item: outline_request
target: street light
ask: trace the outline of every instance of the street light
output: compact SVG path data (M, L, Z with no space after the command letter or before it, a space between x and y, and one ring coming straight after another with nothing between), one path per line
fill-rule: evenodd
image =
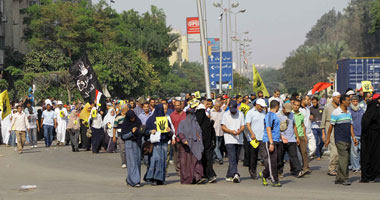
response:
M222 94L222 68L223 54L222 56L223 48L223 16L224 12L222 2L224 1L221 1L221 3L216 2L215 1L213 5L216 7L221 9L221 13L218 18L218 19L220 22L220 35L219 56L219 94Z

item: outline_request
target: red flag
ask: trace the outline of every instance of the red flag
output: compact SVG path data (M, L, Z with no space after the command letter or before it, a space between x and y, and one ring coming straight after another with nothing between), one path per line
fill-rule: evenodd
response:
M314 93L319 92L333 85L330 83L324 82L320 82L316 84L315 84L312 90L312 94L316 94Z

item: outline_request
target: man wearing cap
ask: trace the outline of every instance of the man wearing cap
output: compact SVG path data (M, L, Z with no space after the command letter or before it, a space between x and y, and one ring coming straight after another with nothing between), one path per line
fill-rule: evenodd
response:
M296 175L301 178L306 173L302 173L302 167L298 158L297 153L297 147L300 143L300 139L297 131L297 127L294 118L293 107L291 103L285 103L281 111L277 113L277 117L279 118L280 122L280 129L282 141L282 144L279 145L278 154L279 158L278 167L279 175L283 175L285 153L287 152L289 157L290 169L292 175Z
M243 133L245 127L244 124L244 114L238 110L238 106L236 101L231 101L229 104L229 111L226 111L223 115L221 123L224 134L225 145L228 153L229 165L226 177L226 181L229 182L240 183L240 176L238 172L238 168L237 168L240 152L243 142L243 136L240 134Z
M246 116L246 120L245 120L248 131L250 135L249 139L253 140L257 140L259 142L259 146L257 148L253 148L250 144L249 146L250 156L249 161L250 159L249 166L249 171L251 178L256 179L257 179L257 164L259 152L261 154L265 151L263 143L262 143L264 131L264 119L266 114L265 109L267 106L264 100L259 98L256 102L256 106L250 110L248 112Z
M330 126L331 115L334 110L339 107L339 102L340 96L341 96L339 92L334 92L332 96L332 102L329 104L325 106L323 113L321 122L322 134L325 136ZM334 131L333 129L332 134L332 135L329 146L330 155L330 159L328 169L328 175L332 176L336 176L336 171L338 163L338 154L334 138Z
M67 122L67 118L68 114L66 108L63 107L63 105L62 101L58 101L57 103L57 107L55 110L55 116L56 120L55 123L55 127L57 135L57 146L64 145L65 143L66 130Z
M362 127L361 124L364 111L359 105L359 97L355 95L351 97L351 104L349 108L348 109L350 112L352 116L353 124L354 131L356 140L358 141L358 145L356 147L352 142L350 156L351 170L354 172L360 172L361 167L360 166L360 140Z

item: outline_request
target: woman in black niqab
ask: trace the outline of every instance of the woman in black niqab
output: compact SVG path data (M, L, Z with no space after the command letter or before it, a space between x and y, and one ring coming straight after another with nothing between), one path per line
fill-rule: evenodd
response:
M362 121L361 147L361 151L360 155L361 159L361 182L365 183L370 181L374 181L375 179L380 178L380 104L379 102L380 98L376 98L378 99L373 100L368 103L367 109L363 116Z

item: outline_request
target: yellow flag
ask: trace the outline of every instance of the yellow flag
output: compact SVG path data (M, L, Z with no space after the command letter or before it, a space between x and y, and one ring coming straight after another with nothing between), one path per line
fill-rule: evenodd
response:
M245 116L250 109L250 106L247 105L243 103L242 102L239 108L240 111L244 113Z
M156 117L156 127L157 131L163 133L167 132L166 130L168 126L168 120L166 116L162 116L164 117Z
M268 92L266 87L261 77L254 64L252 65L253 69L253 91L257 93L258 91L262 91L265 98L267 95L269 98L269 92Z
M198 99L202 98L201 97L200 91L196 91L194 94L194 96Z
M0 95L0 108L2 111L2 119L3 119L9 115L10 113L11 115L11 106L9 100L8 91L7 90L3 91Z

